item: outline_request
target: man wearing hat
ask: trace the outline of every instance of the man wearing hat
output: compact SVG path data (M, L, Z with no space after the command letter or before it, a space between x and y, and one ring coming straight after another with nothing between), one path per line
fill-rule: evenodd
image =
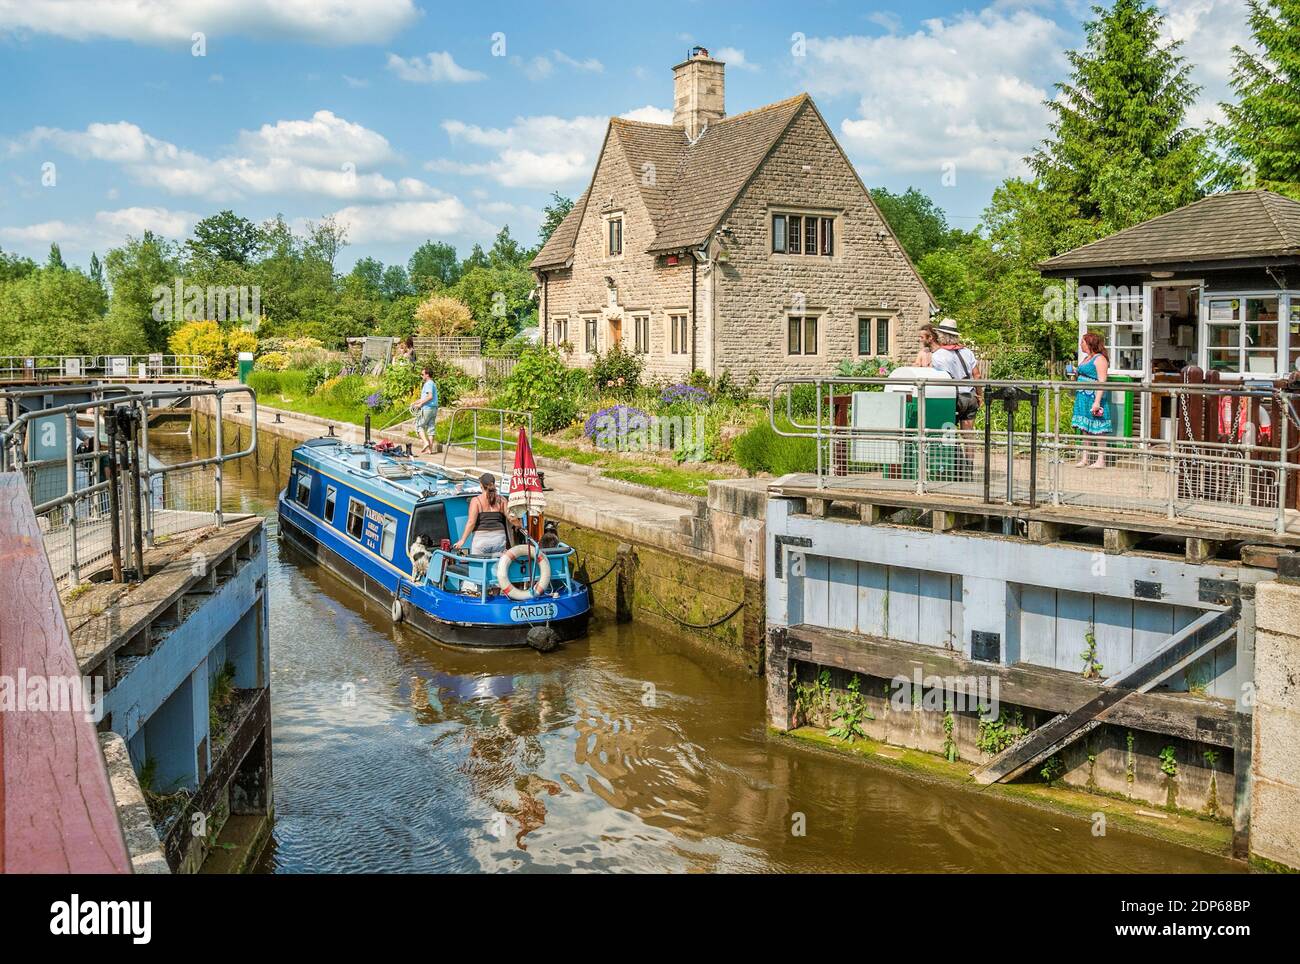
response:
M931 355L931 368L945 372L955 380L972 380L980 377L978 360L971 349L962 345L956 322L953 318L945 318L933 329L937 344ZM956 408L960 429L966 431L972 430L974 418L980 407L981 401L979 390L973 387L966 386L958 388Z

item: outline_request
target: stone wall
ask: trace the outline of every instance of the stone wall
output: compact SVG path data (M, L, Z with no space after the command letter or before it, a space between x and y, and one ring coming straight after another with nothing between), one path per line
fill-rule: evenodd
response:
M622 344L630 350L635 344L634 315L650 315L650 349L645 361L648 377L678 377L690 372L690 354L670 354L669 314L691 314L691 260L683 255L679 264L670 268L645 251L655 238L655 230L636 179L643 174L633 171L616 133L611 132L598 166L584 215L576 236L572 269L551 274L547 286L548 340L554 337L554 320L567 316L572 365L590 365L593 357L585 351L584 332L586 318L597 319L597 349L603 353L613 345L614 318L620 319ZM606 214L621 211L623 220L623 255L611 258L606 256ZM606 281L607 276L616 282L612 292Z
M1281 580L1259 583L1256 592L1255 678L1256 690L1253 731L1252 774L1251 850L1255 855L1300 870L1300 584Z
M728 262L716 269L715 339L717 369L739 374L758 373L762 388L781 376L827 373L845 358L857 358L857 318L860 313L891 316L893 357L903 359L915 356L919 326L929 319L929 299L918 276L811 103L803 109L724 221L733 231L727 242ZM836 216L835 254L831 257L771 254L770 213L773 208ZM801 294L809 312L821 315L817 355L809 357L787 355L787 316Z

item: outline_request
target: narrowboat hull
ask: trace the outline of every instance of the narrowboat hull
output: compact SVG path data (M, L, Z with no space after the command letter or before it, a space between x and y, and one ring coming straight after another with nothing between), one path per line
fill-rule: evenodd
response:
M533 646L528 635L535 629L546 627L554 633L553 642L566 642L586 636L590 615L590 594L585 586L555 598L545 597L518 604L501 597L486 603L460 599L453 594L426 591L397 576L379 577L352 561L311 531L317 525L310 516L302 516L296 507L281 497L278 504L279 531L282 539L349 584L392 610L400 608L400 621L447 645L478 649L515 648ZM531 607L546 613L535 619L526 618Z

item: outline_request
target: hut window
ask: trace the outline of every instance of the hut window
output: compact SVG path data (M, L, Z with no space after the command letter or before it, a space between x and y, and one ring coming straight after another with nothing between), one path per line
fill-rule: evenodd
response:
M1210 297L1207 324L1207 367L1212 370L1230 373L1274 374L1280 369L1279 354L1283 330L1280 310L1281 300L1277 297Z

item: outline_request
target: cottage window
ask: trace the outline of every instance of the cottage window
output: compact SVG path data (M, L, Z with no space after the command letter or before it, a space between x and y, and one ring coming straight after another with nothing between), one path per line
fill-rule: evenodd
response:
M623 226L622 217L608 219L607 252L608 256L613 257L621 255L623 251L623 237L622 230Z
M567 343L569 340L568 321L567 317L560 317L553 320L553 328L554 344L558 346Z
M304 507L308 506L310 501L311 483L312 479L310 473L304 470L299 470L297 477L297 484L295 490L295 501Z
M858 355L868 357L883 357L890 355L890 317L858 316Z
M593 354L597 352L597 319L593 317L584 319L584 349L586 353Z
M832 256L835 249L835 219L831 217L821 217L813 215L776 214L772 216L771 227L772 252L779 254Z
M336 488L333 486L327 486L326 495L324 505L324 517L326 521L332 524L336 501Z
M361 540L364 528L365 507L363 502L354 498L350 498L346 523L347 532L353 539Z
M640 354L647 354L650 349L650 318L647 314L633 317L634 331L634 352Z
M689 353L689 339L688 316L684 314L673 314L669 318L671 354L682 355Z
M788 319L788 355L816 355L818 351L818 317L810 315L791 315Z

